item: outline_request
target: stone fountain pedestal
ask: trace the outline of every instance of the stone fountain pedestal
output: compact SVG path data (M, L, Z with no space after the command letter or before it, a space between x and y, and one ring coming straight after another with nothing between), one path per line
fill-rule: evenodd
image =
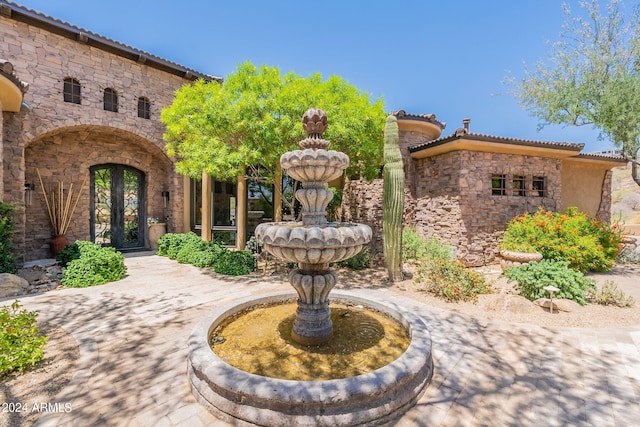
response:
M297 312L292 334L293 340L304 345L318 345L330 340L332 332L328 295L337 282L336 273L329 269L329 264L349 258L357 254L371 239L372 232L369 226L363 224L327 223L326 208L334 195L328 188L328 182L340 177L349 164L349 158L343 153L327 149L330 143L322 137L329 123L326 115L321 109L310 109L303 116L303 127L309 136L298 143L302 149L285 153L281 157L281 167L292 177L302 183L302 189L297 190L295 196L302 205L300 223L262 223L255 229L256 239L264 244L264 249L278 258L299 264L299 268L291 272L289 280L299 296Z

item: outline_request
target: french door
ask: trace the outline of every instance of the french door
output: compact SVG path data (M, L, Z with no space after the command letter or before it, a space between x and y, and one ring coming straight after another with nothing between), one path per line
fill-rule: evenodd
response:
M132 167L116 164L95 165L91 169L91 229L92 241L121 250L144 248L146 239L145 214L144 173Z

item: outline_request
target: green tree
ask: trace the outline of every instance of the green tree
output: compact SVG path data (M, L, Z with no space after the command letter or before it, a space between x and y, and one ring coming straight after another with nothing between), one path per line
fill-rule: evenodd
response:
M317 73L304 78L292 73L282 75L278 68L265 66L258 68L247 61L226 78L224 83L197 81L178 90L171 106L163 110L161 118L167 129L164 137L168 154L178 156L176 167L178 172L197 178L205 171L217 179L234 179L248 167L260 165L269 169L271 177L282 153L297 148L296 143L306 136L301 125L301 117L308 108L321 108L327 113L330 125L324 137L332 143L330 148L344 152L352 158L347 174L358 174L366 178L377 177L382 160L382 129L385 117L382 100L372 101L368 95L339 77L332 76L325 80Z
M636 6L630 15L626 15L620 0L610 0L603 13L597 0L590 0L579 3L586 16L576 16L566 4L562 7L566 17L559 43L555 43L546 61L539 61L533 70L525 70L525 77L519 82L511 81L515 86L514 94L519 98L522 106L533 116L539 119L541 128L550 124L557 124L581 126L590 125L601 130L601 136L607 138L622 151L622 155L637 165L637 158L640 147L640 13ZM634 172L635 181L640 185L640 177Z

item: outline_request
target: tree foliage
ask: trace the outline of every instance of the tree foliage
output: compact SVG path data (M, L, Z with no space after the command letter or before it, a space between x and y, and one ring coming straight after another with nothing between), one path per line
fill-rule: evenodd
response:
M276 165L284 152L297 148L296 143L306 136L301 124L302 114L311 107L321 108L327 113L330 125L324 137L332 143L331 149L343 151L351 157L351 164L346 173L372 178L378 174L382 159L382 129L385 117L381 100L371 101L369 95L335 75L325 80L317 73L304 78L292 73L282 75L278 68L265 66L258 68L247 61L226 78L224 83L197 81L178 90L171 106L163 110L161 118L167 129L164 136L168 154L177 156L177 171L198 178L203 171L220 180L235 179L247 166L260 165L270 168Z
M554 44L547 60L538 62L533 70L526 70L524 78L516 84L514 93L520 100L522 106L540 120L540 128L550 124L579 125L592 125L601 130L601 136L609 139L629 159L635 159L640 145L640 14L636 6L630 14L626 13L620 0L610 0L603 10L597 0L579 2L584 16L574 15L566 3L563 7L566 18L559 41Z

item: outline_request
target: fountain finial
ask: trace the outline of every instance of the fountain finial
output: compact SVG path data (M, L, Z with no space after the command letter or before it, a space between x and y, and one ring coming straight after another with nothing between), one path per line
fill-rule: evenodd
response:
M323 140L323 134L327 128L328 124L328 119L326 114L322 109L316 108L311 108L305 112L302 118L303 128L308 133L308 137L298 143L303 149L325 149L330 145L329 141Z

